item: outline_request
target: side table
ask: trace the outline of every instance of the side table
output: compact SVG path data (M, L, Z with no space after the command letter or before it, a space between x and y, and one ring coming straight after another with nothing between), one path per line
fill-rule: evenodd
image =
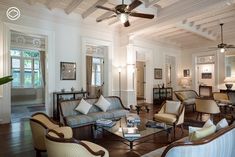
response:
M143 109L146 110L147 113L149 113L150 107L149 109L149 105L145 103L143 103L135 105L135 108L137 109L133 109L133 106L132 105L130 106L132 110L135 110L137 111L138 116L141 110L142 112Z

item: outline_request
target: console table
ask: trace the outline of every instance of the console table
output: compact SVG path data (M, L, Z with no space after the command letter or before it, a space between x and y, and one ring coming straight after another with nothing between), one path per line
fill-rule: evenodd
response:
M163 101L168 100L172 100L172 88L170 87L166 87L168 88L153 88L153 104L162 104Z
M68 95L72 95L72 99L76 99L76 95L81 95L82 97L86 97L88 93L89 92L83 91L65 91L63 92L53 92L53 118L57 120L61 120L58 118L60 118L59 113L59 102L62 100L64 100L63 96Z

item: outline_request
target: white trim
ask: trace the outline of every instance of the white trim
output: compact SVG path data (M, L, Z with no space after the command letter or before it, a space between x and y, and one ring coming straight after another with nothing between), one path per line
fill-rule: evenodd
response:
M55 88L55 81L54 83L55 78L55 74L54 74L49 71L54 71L55 67L55 36L54 32L50 31L43 30L41 29L23 26L18 25L9 23L3 23L3 41L4 45L3 48L3 52L5 56L3 63L3 70L4 70L3 74L6 75L10 74L10 53L8 53L10 49L10 30L13 30L25 33L35 34L39 34L43 36L46 36L46 42L45 65L45 77L47 84L46 82L45 91L45 99L46 111L48 115L52 115L52 108L50 104L52 104L52 100L50 96L50 94ZM11 94L10 85L6 85L4 91L10 91L8 92L3 92L5 93L4 97L6 98L3 107L6 111L4 112L7 116L4 121L6 123L10 122L11 108L11 101L10 96ZM50 63L50 66L47 65Z

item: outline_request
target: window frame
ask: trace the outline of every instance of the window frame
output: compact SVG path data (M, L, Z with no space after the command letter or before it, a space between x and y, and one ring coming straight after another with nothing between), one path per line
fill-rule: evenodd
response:
M28 88L42 88L42 84L41 82L39 86L35 86L35 70L38 70L40 74L41 68L40 70L41 65L40 58L40 51L36 50L21 49L15 48L11 48L10 51L15 50L13 51L18 51L20 52L20 56L14 56L10 55L11 59L11 73L13 76L13 69L19 69L17 68L13 68L12 61L12 59L19 59L20 61L20 85L18 86L13 86L13 83L11 84L12 88L18 89L21 88L27 89ZM25 86L25 69L27 69L28 70L30 69L31 71L31 85L29 86ZM39 57L24 57L23 54L26 51L38 52L39 53ZM26 68L24 66L25 59L26 60L31 60L31 68ZM35 64L34 66L35 60L38 60L39 62L39 68L37 69L35 69Z

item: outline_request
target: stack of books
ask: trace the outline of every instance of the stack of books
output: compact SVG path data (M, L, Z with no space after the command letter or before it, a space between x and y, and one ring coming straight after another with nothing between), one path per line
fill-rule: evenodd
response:
M115 125L116 123L111 120L107 119L99 119L97 120L96 121L96 125L107 127L111 127Z
M129 113L126 115L127 125L127 126L131 126L130 127L135 125L135 124L139 125L141 121L140 122L140 118L137 114Z
M124 127L123 129L122 127L123 136L127 138L136 138L141 136L139 131L138 128L134 127Z

